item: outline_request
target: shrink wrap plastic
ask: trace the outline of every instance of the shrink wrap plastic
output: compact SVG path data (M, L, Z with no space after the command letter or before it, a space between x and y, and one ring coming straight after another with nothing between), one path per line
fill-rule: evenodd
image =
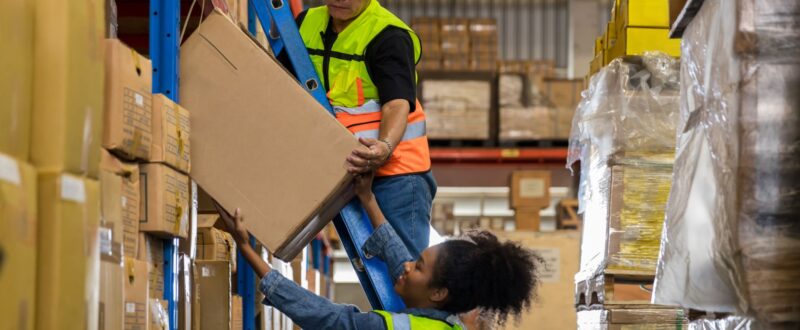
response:
M706 311L751 314L771 328L800 327L800 189L800 27L800 2L793 0L760 1L752 0L706 0L684 34L682 48L680 123L672 189L668 204L653 301L660 304L674 304Z
M568 168L580 160L581 174L579 189L580 211L584 216L584 231L581 247L581 269L575 280L587 279L608 269L653 273L658 255L664 208L669 190L678 115L678 61L662 53L648 53L640 57L627 57L613 61L593 77L575 114L569 147Z

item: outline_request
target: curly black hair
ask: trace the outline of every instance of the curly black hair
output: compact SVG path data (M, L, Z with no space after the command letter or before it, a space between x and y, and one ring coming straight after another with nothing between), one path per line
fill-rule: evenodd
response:
M443 242L434 270L431 286L437 288L446 288L449 294L440 309L455 314L460 314L478 308L495 318L498 325L504 325L510 314L517 320L522 312L530 308L531 302L536 298L536 289L539 284L538 272L544 260L533 252L513 242L502 242L492 233L485 231L468 232L462 239L454 239Z

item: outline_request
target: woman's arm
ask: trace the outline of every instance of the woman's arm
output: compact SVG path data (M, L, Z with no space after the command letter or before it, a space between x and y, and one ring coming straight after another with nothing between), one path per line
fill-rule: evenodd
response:
M378 229L379 227L387 222L378 204L372 191L372 187L374 175L374 172L357 176L355 180L355 191L362 205L370 219L370 221L374 229Z
M254 250L250 244L250 239L249 234L244 223L244 219L239 208L236 209L233 216L227 213L219 204L215 202L215 206L228 230L232 235L237 245L243 256L255 271L259 278L263 278L265 276L272 270L269 264L261 258L259 254Z

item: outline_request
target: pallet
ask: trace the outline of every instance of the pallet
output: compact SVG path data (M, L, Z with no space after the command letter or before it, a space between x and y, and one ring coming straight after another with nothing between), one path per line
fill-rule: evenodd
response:
M634 305L639 306L649 306L649 308L659 308L654 306L661 306L650 304L650 300L655 274L651 272L637 271L613 271L607 270L605 273L597 275L589 279L576 282L575 301L575 305L578 310L588 310L607 307L613 305L630 306Z
M564 198L558 203L556 211L557 213L556 217L557 221L557 229L563 230L564 229L574 229L581 230L581 226L582 222L579 216L578 217L577 210L579 205L577 199L568 199Z

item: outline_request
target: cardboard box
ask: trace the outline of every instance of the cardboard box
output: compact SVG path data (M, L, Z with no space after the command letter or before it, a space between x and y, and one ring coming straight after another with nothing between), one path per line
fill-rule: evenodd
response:
M98 329L123 329L124 325L124 303L123 288L125 279L123 258L121 244L111 240L111 229L106 227L101 227L101 247L100 256L101 260L100 267L98 321Z
M37 271L37 228L38 224L37 213L37 175L35 169L29 164L18 161L6 154L0 154L0 220L0 255L0 290L3 294L0 304L0 318L10 329L33 329L36 318L35 310L36 296L35 290Z
M158 163L165 163L182 172L188 174L190 170L190 124L189 111L172 101L162 94L153 94L153 119L152 123L153 133L151 162Z
M122 244L124 256L135 257L138 250L139 220L140 214L140 178L138 165L121 161L103 149L101 152L100 177L102 197L101 204L102 208L101 217L101 223L112 228L114 242Z
M219 219L219 215L198 215L197 231L197 252L196 259L208 261L226 261L231 263L232 272L236 272L236 256L237 247L233 238L229 233L213 227Z
M149 294L149 283L148 279L149 265L147 262L125 257L125 262L124 313L124 330L133 330L146 329L150 323Z
M164 288L164 244L163 240L145 233L140 233L139 238L139 247L137 259L148 263L148 277L150 298L163 298Z
M75 329L84 328L89 321L88 314L90 306L87 302L87 287L98 284L90 278L88 269L97 254L91 255L92 247L96 248L97 228L100 216L99 182L65 173L38 172L38 238L37 269L47 271L47 276L37 276L36 319L38 329Z
M620 1L619 10L617 13L616 24L616 29L620 30L626 27L634 27L669 28L669 14L670 16L669 0L626 0Z
M680 57L680 39L669 39L669 29L665 28L625 28L618 32L617 43L607 52L608 56L607 63L614 59L628 55L641 55L648 51L660 51L674 57Z
M151 147L153 135L152 124L152 66L150 60L139 54L117 39L105 39L106 57L106 78L104 112L103 139L103 147L126 159L149 160L151 155Z
M192 178L229 211L239 208L251 219L248 226L252 234L280 258L290 260L327 224L352 196L349 190L350 177L344 167L346 156L359 145L355 138L315 101L280 64L246 34L216 10L208 16L201 26L183 45L181 51L181 104L192 111ZM224 121L220 121L220 109L226 109ZM237 159L230 162L219 159ZM270 111L264 111L266 104Z
M197 274L196 281L198 284L198 292L199 314L200 318L199 325L199 329L204 330L206 329L211 330L232 329L232 320L231 293L232 289L231 280L232 282L230 264L225 261L196 261Z
M0 14L0 38L4 41L3 59L0 63L0 70L3 74L3 79L0 79L0 153L4 153L22 160L29 160L29 152L33 80L34 28L34 2L28 1L15 1L4 4Z
M556 137L556 124L555 119L556 110L552 108L539 106L532 107L502 107L499 111L500 120L499 139L507 141L522 140L551 139Z
M150 163L140 165L141 200L140 215L140 231L164 237L175 237L186 238L188 234L189 196L189 177L163 164Z
M550 204L550 200L549 189L551 185L551 171L542 171L528 170L526 171L515 171L512 173L510 186L511 194L510 204L512 209L516 209L522 207L537 207L541 208L546 207Z
M427 120L427 134L430 139L468 139L481 140L489 138L489 120L492 103L492 84L488 81L475 80L471 81L441 80L428 79L422 83L422 101L425 105Z
M32 122L30 160L39 170L51 172L64 172L97 178L102 136L104 81L104 48L102 43L105 31L104 16L104 2L95 0L64 1L56 0L36 1L36 15L34 33L34 66Z
M231 316L232 320L231 321L231 330L244 329L243 324L243 302L242 297L234 294L231 298L231 311L232 309Z
M518 324L509 323L506 329L575 329L576 317L574 303L574 274L578 271L579 263L579 257L580 233L576 231L557 231L545 233L525 232L494 232L499 238L518 242L524 247L534 250L545 262L545 266L540 271L541 284L538 288L538 300L533 303L530 309L522 314L522 318Z
M539 207L519 207L515 209L515 226L516 230L523 231L532 231L536 232L540 231L541 221L541 214L540 216L541 208Z
M168 302L159 298L149 298L148 304L150 307L149 311L150 315L149 314L150 321L148 329L157 330L169 329L169 315L167 311L168 309Z

